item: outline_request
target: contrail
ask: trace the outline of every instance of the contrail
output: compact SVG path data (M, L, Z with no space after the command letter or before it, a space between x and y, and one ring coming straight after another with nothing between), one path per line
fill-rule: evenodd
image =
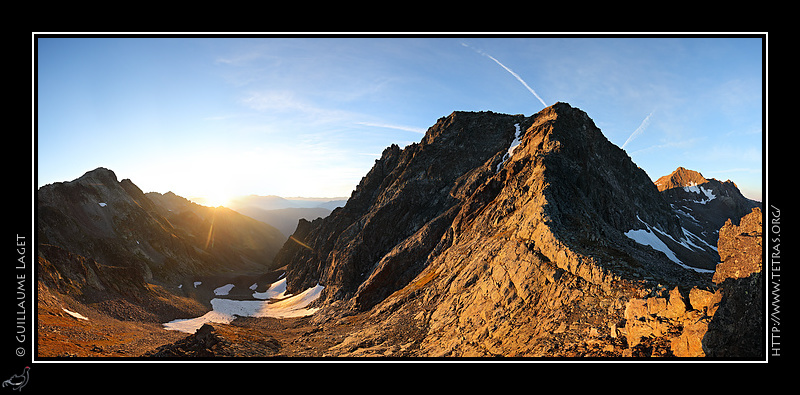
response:
M518 81L524 85L526 89L530 92L546 107L548 106L543 99L515 72L503 64L498 60L492 56L486 53L473 48L466 44L462 42L462 46L469 48L481 55L488 57L502 67L518 80Z
M650 120L650 118L653 114L653 112L651 112L642 122L639 126L629 137L622 146L621 148L624 149L628 143L635 139L639 135L644 131L649 124Z
M424 134L426 130L418 128L401 125L396 125L379 123L361 122L357 122L357 124L368 126L385 128L394 129Z

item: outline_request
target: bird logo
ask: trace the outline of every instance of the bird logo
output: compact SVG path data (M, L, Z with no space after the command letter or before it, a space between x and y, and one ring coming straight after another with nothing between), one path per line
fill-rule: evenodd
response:
M8 379L2 382L2 387L12 386L12 389L20 391L28 383L29 377L29 373L30 367L26 366L21 374L14 374Z

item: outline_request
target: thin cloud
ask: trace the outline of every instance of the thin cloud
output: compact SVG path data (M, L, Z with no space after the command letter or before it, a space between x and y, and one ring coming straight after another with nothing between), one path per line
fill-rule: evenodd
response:
M485 56L489 58L495 62L503 68L513 76L531 93L546 107L547 105L543 99L515 72L495 58L487 53L478 50L464 43L461 43L462 46L469 48L481 55Z
M647 128L650 122L650 119L653 114L653 112L647 115L647 116L637 128L629 137L621 147L624 150L627 145L627 144L634 140L637 137Z
M685 140L669 141L662 144L654 145L634 151L630 154L631 156L638 155L651 151L655 150L666 149L671 149L680 148L685 149L693 147L696 143L705 139L706 138L693 138Z
M423 134L427 131L424 129L401 125L396 125L379 123L361 122L357 122L357 124L367 126L385 128L393 129L412 132L417 133Z
M715 174L736 173L761 173L763 169L757 168L729 168L729 169L709 171L708 173L711 174Z
M345 110L320 106L309 100L290 91L257 91L246 94L248 95L239 100L239 104L247 108L263 113L280 113L285 120L292 120L292 122L301 122L305 124L323 124L335 122L342 122L356 117L356 114L350 112Z

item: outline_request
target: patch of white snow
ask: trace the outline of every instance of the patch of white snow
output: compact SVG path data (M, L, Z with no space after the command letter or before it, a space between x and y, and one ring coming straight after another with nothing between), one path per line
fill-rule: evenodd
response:
M202 316L190 319L178 319L162 324L166 330L174 330L189 333L191 334L208 322L214 322L228 324L236 317L213 310Z
M106 203L102 202L98 203L100 205L98 206L105 207L108 205Z
M507 151L504 155L502 161L498 164L496 168L496 172L499 172L503 166L511 157L516 148L521 144L521 132L519 123L515 123L515 137Z
M685 234L686 234L691 238L704 244L708 247L717 251L717 247L714 246L706 242L706 241L689 231L684 228L683 230ZM689 243L693 245L699 249L703 249L704 248L700 247L688 240L687 240Z
M701 187L703 186L699 186L693 182L688 186L683 186L684 191L694 193L694 194L705 195L705 199L701 196L698 200L695 200L696 203L705 204L712 200L716 198L712 190Z
M640 244L649 246L666 254L669 259L678 264L683 264L668 247L649 229L631 230L625 233L625 235Z
M215 289L214 292L215 295L222 296L228 295L230 291L234 286L234 284L229 284L222 286Z
M284 298L291 295L285 295L286 289L286 279L284 278L274 283L264 292L253 292L253 298L264 300L269 299L275 299Z
M271 300L236 300L220 298L211 299L212 310L202 316L190 319L178 319L163 324L165 329L193 333L204 324L210 322L229 323L239 316L284 318L308 316L316 312L318 308L306 308L309 304L318 298L324 287L318 284L314 287L308 289L299 294L276 301ZM271 290L276 291L283 288L280 292L274 294L283 296L285 292L285 279L274 284L264 294L270 293Z
M637 219L645 225L648 229L631 230L625 233L625 235L640 244L649 246L664 253L669 259L686 269L701 273L713 273L714 270L696 268L685 264L680 261L671 249L659 239L655 232L657 232L669 238L677 243L689 248L687 244L682 241L678 242L668 234L655 227L652 227L637 216ZM704 241L693 234L683 229L686 233L708 245Z
M62 307L62 311L63 310L70 315L78 319L84 320L88 320L88 318L76 312L74 312Z

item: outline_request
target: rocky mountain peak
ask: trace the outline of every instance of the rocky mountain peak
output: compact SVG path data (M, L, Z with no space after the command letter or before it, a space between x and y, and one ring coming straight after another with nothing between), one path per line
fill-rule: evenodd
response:
M628 155L608 140L585 112L566 103L557 103L531 116L457 112L436 121L421 142L402 149L390 147L364 179L345 207L325 219L303 223L279 253L275 264L287 264L287 289L294 293L321 283L325 288L313 320L321 323L366 311L374 320L342 344L389 344L383 334L396 332L398 325L408 331L395 344L416 344L418 355L440 356L513 355L621 355L626 344L617 340L628 334L630 344L636 344L638 327L625 319L627 301L675 290L710 284L711 276L696 269L694 256L705 252L705 243L697 236L690 236L668 200Z
M297 293L321 283L326 287L319 303L346 302L360 310L370 308L411 283L422 271L436 262L438 257L469 239L497 238L511 244L524 243L528 252L591 283L601 284L609 277L621 276L612 267L624 267L624 276L631 270L672 282L688 273L665 258L642 255L625 235L629 230L654 227L676 239L683 236L679 222L644 171L636 166L623 150L609 142L585 112L566 103L557 103L529 117L488 112L456 112L440 119L428 130L422 141L403 148L389 146L353 193L346 205L326 218L303 224L276 256L275 266L287 265L287 291ZM634 266L624 263L642 260Z
M687 169L683 167L679 167L669 175L662 176L655 181L655 183L659 191L662 191L674 188L682 187L686 187L703 184L710 181L703 177L701 173L696 171Z
M644 171L633 163L626 153L607 139L585 112L566 103L558 103L533 115L531 125L526 132L520 157L542 158L538 166L542 170L550 186L544 191L553 195L548 198L550 209L556 211L551 215L562 218L561 224L571 228L570 233L578 232L578 228L585 228L587 218L600 217L606 224L619 231L643 228L643 222L660 228L674 236L680 236L680 226L672 214L669 206L658 194ZM606 230L588 237L594 239L606 238L610 230ZM599 231L604 227L598 225L594 230Z
M455 111L446 117L439 118L436 123L426 131L425 135L419 145L442 144L452 144L477 143L483 139L475 134L481 130L485 130L488 125L484 124L489 120L495 118L507 118L512 116L486 111L471 112L467 111ZM518 118L522 118L521 114Z
M111 170L103 167L99 167L93 170L88 171L78 178L72 181L79 183L93 185L101 184L106 185L115 185L118 181L116 174Z

